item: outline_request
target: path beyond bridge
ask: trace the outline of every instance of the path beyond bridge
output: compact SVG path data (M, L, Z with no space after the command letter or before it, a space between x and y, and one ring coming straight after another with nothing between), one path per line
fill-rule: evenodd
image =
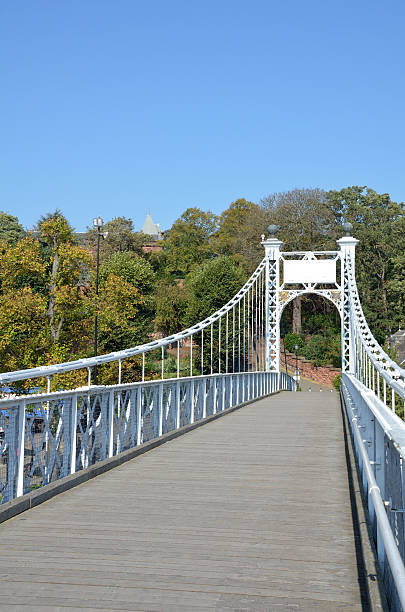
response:
M1 533L0 611L80 610L193 612L197 611L350 610L382 609L378 603L370 607L369 594L371 550L363 555L353 491L350 487L342 415L337 393L283 393L255 402L184 435L2 524Z

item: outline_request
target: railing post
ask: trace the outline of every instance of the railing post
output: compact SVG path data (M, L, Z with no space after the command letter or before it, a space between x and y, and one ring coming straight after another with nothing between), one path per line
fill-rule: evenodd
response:
M180 382L181 381L177 380L176 385L176 429L180 429L180 409L181 393Z
M138 447L141 444L142 438L142 401L143 387L139 386L137 390L136 414L136 443Z
M163 383L162 383L160 384L159 385L159 410L158 431L158 437L162 436L163 428L163 390Z
M22 496L24 491L24 469L25 447L25 401L22 401L18 407L18 424L17 449L17 474L16 493L16 497Z
M114 418L114 392L112 389L109 393L108 416L108 457L113 457L113 450Z
M212 379L214 383L213 411L213 415L217 413L217 408L218 388L218 382L219 378L220 377L216 376Z
M189 401L190 399L190 424L194 423L194 410L195 400L194 396L195 390L195 383L194 379L191 379L190 384Z
M202 419L205 419L206 417L206 399L207 401L206 394L207 380L205 377L203 380L202 390L203 394L203 402L202 415Z
M71 409L71 417L70 440L70 474L74 474L76 470L76 460L77 438L76 434L77 428L77 409L78 397L75 393L72 398Z

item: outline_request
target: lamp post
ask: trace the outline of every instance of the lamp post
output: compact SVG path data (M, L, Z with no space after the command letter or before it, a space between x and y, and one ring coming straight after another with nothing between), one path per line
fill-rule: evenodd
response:
M294 378L298 384L299 379L298 360L298 348L299 350L298 344L295 344L294 349L295 349L296 363L295 374Z
M97 228L97 252L96 275L96 296L100 295L99 294L99 266L100 244L100 240L102 235L103 219L99 216L93 219L93 224L94 228ZM98 310L96 311L95 318L94 341L94 356L97 357L98 345ZM95 366L94 371L94 384L97 384L97 366ZM98 309L98 302L97 304L97 309Z

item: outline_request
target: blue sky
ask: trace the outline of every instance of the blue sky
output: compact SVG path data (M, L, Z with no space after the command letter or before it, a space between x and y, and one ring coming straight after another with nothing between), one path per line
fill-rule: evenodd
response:
M367 185L402 202L405 198L405 107L404 52L405 4L401 1L307 1L207 0L201 1L73 0L2 0L0 7L0 208L18 216L23 225L30 228L42 214L60 208L79 232L99 214L106 220L122 215L132 218L139 229L148 210L165 229L190 205L219 213L239 196L255 201L270 193L300 187L341 188L352 184Z

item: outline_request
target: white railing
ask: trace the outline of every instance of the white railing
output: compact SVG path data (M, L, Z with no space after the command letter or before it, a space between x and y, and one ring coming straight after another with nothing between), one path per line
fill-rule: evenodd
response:
M0 487L1 503L5 503L34 489L48 484L136 446L230 408L281 390L295 390L295 381L285 373L253 372L192 377L109 386L92 387L53 393L32 395L0 400Z
M405 423L377 397L375 393L350 374L343 374L341 388L361 477L360 481L370 520L372 532L377 552L378 564L391 610L405 610L405 570L404 566L405 526L405 474L403 469L405 457Z
M342 373L341 388L361 477L362 490L368 509L372 531L377 551L379 567L391 610L405 610L405 476L403 467L405 458L405 431L404 414L405 392L405 371L387 355L371 333L362 309L356 285L353 262L349 259L346 263L348 267L352 364L351 371Z

